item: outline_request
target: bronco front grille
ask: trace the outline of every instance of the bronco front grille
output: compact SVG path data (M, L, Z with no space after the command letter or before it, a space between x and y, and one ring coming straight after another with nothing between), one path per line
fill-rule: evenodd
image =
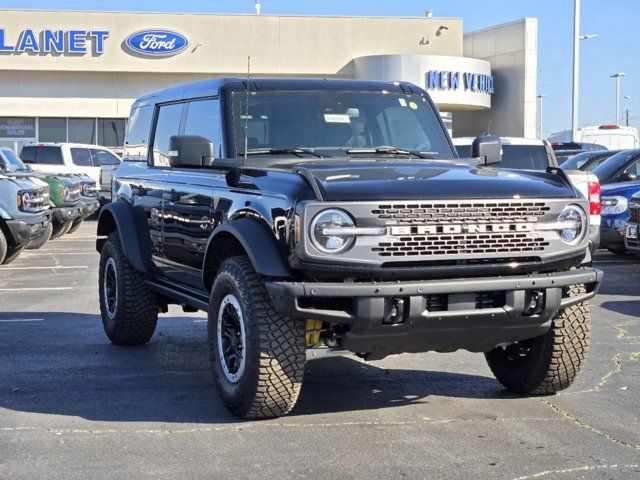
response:
M551 209L543 202L533 202L477 202L443 203L420 203L382 204L372 210L372 214L385 221L386 224L435 224L453 222L473 223L518 222L537 221Z
M633 205L630 205L630 222L633 223L640 223L640 204L636 205L631 204Z
M484 254L489 253L493 254L543 251L549 243L537 235L532 236L526 233L492 233L488 234L471 234L424 236L408 236L398 237L397 241L389 242L380 242L377 247L371 249L380 256L389 257L449 255L472 254Z

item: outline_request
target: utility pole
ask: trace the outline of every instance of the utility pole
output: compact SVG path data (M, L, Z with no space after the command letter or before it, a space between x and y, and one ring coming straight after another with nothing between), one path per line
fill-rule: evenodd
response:
M616 120L615 124L619 126L620 120L620 78L626 75L625 74L624 72L619 72L612 75L611 74L611 78L615 78L616 80Z
M578 123L578 94L579 80L578 82L579 74L579 47L580 13L580 0L574 0L574 9L573 52L573 84L572 107L572 141L576 141L577 137Z
M543 140L543 99L547 96L544 94L540 94L536 96L539 99L540 103L539 127L539 138Z
M630 113L629 109L626 109L626 126L630 126Z

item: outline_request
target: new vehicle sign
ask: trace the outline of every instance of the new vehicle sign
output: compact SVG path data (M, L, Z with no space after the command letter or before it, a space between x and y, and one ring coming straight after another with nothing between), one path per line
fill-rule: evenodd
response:
M170 56L178 53L185 49L188 45L188 40L182 35L178 33L166 30L145 30L130 35L126 40L126 45L133 51L137 53L149 56Z

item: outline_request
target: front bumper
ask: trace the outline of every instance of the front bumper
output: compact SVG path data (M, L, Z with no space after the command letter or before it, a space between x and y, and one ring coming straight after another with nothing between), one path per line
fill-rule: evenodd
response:
M558 310L590 299L596 294L604 274L600 271L587 266L573 270L558 273L463 279L396 282L338 283L290 282L267 281L266 286L275 307L280 313L302 319L310 319L349 325L349 331L343 336L343 347L357 353L367 353L368 358L374 359L397 353L431 351L454 351L458 349L485 352L502 343L511 343L545 334ZM580 296L568 297L563 295L563 287L585 284L586 292ZM384 324L390 310L402 304L402 320L394 324ZM532 313L528 313L528 305L534 292L544 298L541 308ZM334 310L325 306L334 304L343 306L352 303L351 309ZM493 302L488 308L483 300L488 298ZM311 305L325 305L323 309Z
M18 219L11 220L7 220L6 223L13 239L15 245L22 245L39 236L49 224L52 219L52 215L50 211L46 211L39 214L30 214L29 216Z
M640 224L629 223L626 228L625 243L626 249L631 253L636 255L640 255Z
M84 204L83 210L82 211L82 215L83 219L86 219L98 210L100 206L100 201L96 198L83 198L82 200Z
M74 220L79 217L83 214L84 204L80 203L72 207L63 207L54 209L54 219L59 223L63 224Z
M601 237L600 246L605 249L617 251L624 251L626 247L625 246L625 238L623 234L614 228L608 227L603 225L601 228Z

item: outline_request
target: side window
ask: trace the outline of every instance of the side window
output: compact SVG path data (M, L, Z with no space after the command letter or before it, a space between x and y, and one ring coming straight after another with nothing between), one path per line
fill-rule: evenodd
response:
M123 157L127 161L147 161L148 144L153 113L153 109L151 105L147 105L132 109L129 120L126 134L125 149Z
M88 167L93 166L93 163L90 150L86 148L71 148L71 157L74 165L79 166Z
M60 147L44 147L37 147L35 161L35 163L39 164L56 165L64 165L61 149Z
M209 99L207 100L193 101L186 104L186 117L184 135L197 135L208 139L213 143L217 157L222 157L221 140L221 122L219 101L216 99Z
M631 176L631 178L640 178L640 159L636 159L636 161L628 167L626 168L624 173L625 173Z
M20 153L20 158L26 163L35 163L35 161L36 147L30 146L26 146L24 147L23 147Z
M94 159L94 166L106 166L119 165L120 161L117 156L110 152L105 150L98 150L94 149L92 151Z
M153 154L153 166L169 167L169 147L170 137L179 134L181 118L184 105L183 103L160 106L159 108L155 130L152 150Z

